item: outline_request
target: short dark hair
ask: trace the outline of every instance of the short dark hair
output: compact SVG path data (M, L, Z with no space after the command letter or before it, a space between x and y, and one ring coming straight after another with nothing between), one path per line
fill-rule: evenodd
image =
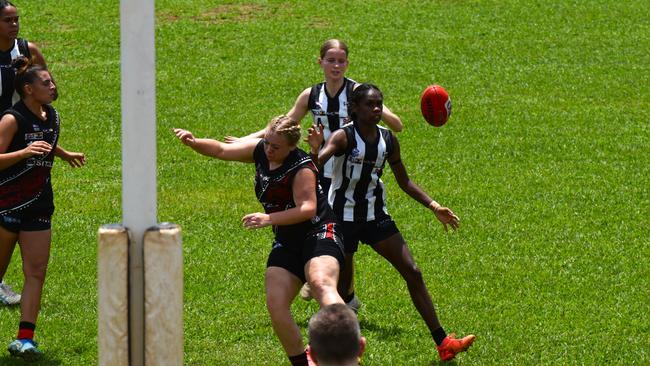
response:
M0 0L0 14L5 10L3 9L9 6L16 7L15 5L8 1L4 0Z
M375 85L368 83L362 83L355 87L349 98L350 110L350 115L351 119L356 121L357 117L355 111L356 106L358 106L363 99L367 96L370 90L376 90L383 99L383 94L379 88Z
M317 362L338 363L357 359L360 352L360 343L361 337L359 324L356 315L344 304L332 304L323 307L309 320L309 343Z

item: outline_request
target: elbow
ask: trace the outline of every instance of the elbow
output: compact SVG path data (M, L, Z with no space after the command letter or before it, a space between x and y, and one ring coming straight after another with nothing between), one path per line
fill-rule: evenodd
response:
M398 181L398 185L403 192L409 193L411 190L410 180L406 180L408 181Z
M304 220L309 220L315 216L316 216L317 212L317 208L316 205L309 205L300 210L302 211Z

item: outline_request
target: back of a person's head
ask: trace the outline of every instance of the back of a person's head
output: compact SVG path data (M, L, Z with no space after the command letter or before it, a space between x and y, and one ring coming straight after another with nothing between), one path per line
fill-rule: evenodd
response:
M309 342L312 354L316 361L320 365L347 365L352 362L356 362L362 351L362 342L359 325L356 315L344 304L333 304L322 307L309 321Z

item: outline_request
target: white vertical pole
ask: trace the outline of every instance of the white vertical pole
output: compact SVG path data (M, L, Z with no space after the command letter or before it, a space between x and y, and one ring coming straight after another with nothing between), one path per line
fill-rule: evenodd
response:
M143 240L146 229L157 224L156 181L156 131L155 98L155 27L154 0L120 0L121 40L121 93L122 115L122 195L123 225L131 231L133 240L129 260L130 302L129 306L131 366L144 366L144 296L143 273Z

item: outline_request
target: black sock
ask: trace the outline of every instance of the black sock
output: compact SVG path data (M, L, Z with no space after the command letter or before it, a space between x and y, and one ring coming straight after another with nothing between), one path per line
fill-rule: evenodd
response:
M343 299L346 304L350 302L355 297L355 293L353 290L353 292L345 296Z
M307 354L308 353L304 352L303 353L295 356L289 356L289 360L290 360L292 366L308 366Z
M440 346L446 337L447 336L446 333L442 327L441 327L431 332L431 334L433 338L435 343L439 346Z
M36 326L34 323L23 321L22 320L19 324L19 328L22 329L24 329L35 330Z

